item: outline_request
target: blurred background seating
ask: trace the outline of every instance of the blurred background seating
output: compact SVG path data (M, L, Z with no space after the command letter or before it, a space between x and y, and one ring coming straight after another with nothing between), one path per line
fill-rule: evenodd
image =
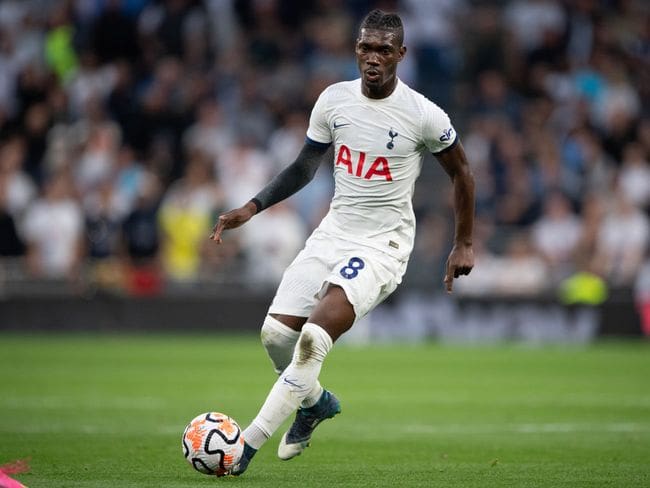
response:
M477 182L476 271L456 284L459 296L535 296L551 294L577 273L590 273L612 290L635 290L641 309L648 310L647 274L650 236L650 7L643 0L462 0L352 0L346 1L244 0L2 0L0 7L0 289L4 295L50 289L80 294L102 290L123 295L157 295L184 288L216 289L221 282L272 289L308 234L327 210L332 190L329 168L322 168L311 185L281 205L257 217L254 225L226 234L224 247L214 246L207 238L218 213L245 202L274 174L290 163L302 144L311 108L320 91L331 83L357 77L353 48L358 20L373 6L403 14L408 54L399 76L450 113L467 151ZM415 197L419 235L404 286L438 292L452 235L450 184L430 154L425 160Z

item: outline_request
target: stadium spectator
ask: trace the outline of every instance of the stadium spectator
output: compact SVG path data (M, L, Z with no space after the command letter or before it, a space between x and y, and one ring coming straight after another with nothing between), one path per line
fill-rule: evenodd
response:
M620 171L618 184L621 192L627 196L631 203L642 209L650 210L650 164L648 157L639 143L633 142L624 147L622 165Z
M113 202L123 240L143 243L144 254L154 255L158 236L147 223L158 207L153 201L139 209L140 179L159 179L163 195L185 172L191 151L207 153L226 194L259 186L301 141L300 129L319 93L332 82L356 76L346 46L352 26L367 7L388 5L404 14L411 53L400 67L400 77L458 114L458 123L477 178L477 212L496 225L489 251L497 256L505 252L511 235L531 232L556 189L568 195L583 229L578 250L569 265L590 270L596 246L592 194L605 203L617 187L648 215L647 175L650 141L647 29L650 24L647 7L641 1L610 2L543 0L480 1L420 0L309 2L218 0L184 0L28 1L6 0L0 2L0 153L7 144L21 176L10 177L8 208L43 196L47 175L68 170L78 184L72 198L78 207L109 179L113 182ZM312 229L322 215L332 187L326 168L317 174L317 185L295 196L290 207ZM202 254L204 275L219 281L231 266L248 267L237 238L218 254ZM428 191L440 178L425 160L415 198L418 209L429 211L446 202L444 192ZM416 246L413 260L444 261L444 255ZM20 232L23 217L11 211Z
M579 127L569 137L566 142L566 149L574 152L570 157L575 157L574 164L582 168L583 177L581 186L584 193L600 193L607 196L611 190L612 184L616 174L616 166L614 161L606 152L603 146L603 142L594 131L586 127Z
M534 247L546 261L554 273L560 273L556 278L562 278L571 273L571 261L573 257L581 235L581 220L573 213L570 200L560 192L553 192L546 198L542 215L532 226L532 240Z
M98 286L106 289L113 288L120 290L123 288L123 269L121 261L121 217L118 210L114 204L115 200L115 189L111 180L105 178L95 190L87 195L83 203L85 218L85 247L84 254L88 262L90 280Z
M115 85L117 77L116 69L113 64L104 65L100 64L94 51L85 51L80 54L80 60L79 67L66 83L69 105L72 115L78 117L84 114L89 103L98 103L99 100L104 100L111 92Z
M16 136L6 141L4 144L0 144L0 173L3 178L3 206L8 213L12 215L14 219L21 219L28 206L37 197L37 187L29 176L24 172L22 167L26 156L26 144L23 138Z
M199 151L210 157L215 163L226 154L229 152L234 142L233 128L227 124L225 115L217 100L207 99L201 103L197 110L195 123L188 127L183 136L183 144L186 151Z
M24 117L24 134L26 146L26 151L24 161L24 168L34 181L41 183L41 166L45 153L47 145L47 134L54 115L50 107L47 103L37 101L27 106Z
M631 203L628 197L619 190L610 206L598 232L593 267L612 284L619 286L631 286L643 260L650 241L650 224L647 216Z
M256 221L256 225L243 228L241 234L241 247L247 258L247 269L248 281L263 286L274 285L279 282L286 268L293 260L303 246L307 235L307 230L304 223L288 203L283 202L260 215Z
M505 79L504 74L495 70L488 70L480 73L478 79L478 90L475 95L475 98L471 107L472 112L478 115L490 116L498 118L505 118L512 124L519 125L521 114L521 102L516 94L512 90Z
M450 103L452 95L452 84L461 63L460 56L461 47L459 28L460 21L466 12L467 2L463 0L402 0L401 5L404 11L404 24L409 36L409 41L413 47L412 52L416 66L416 80L415 86L426 96L437 100L442 104L446 106ZM412 82L408 78L404 78L407 83ZM435 11L435 15L430 14Z
M491 292L505 296L533 296L548 290L550 268L531 243L529 237L523 233L516 233L510 237L503 255L493 258L492 265L492 273L483 279ZM491 285L486 281L492 278Z
M27 257L30 272L36 276L50 278L75 280L79 278L81 260L83 256L83 236L84 226L82 209L79 203L74 199L71 178L65 171L59 171L49 176L45 183L43 196L31 204L27 210L21 225L27 246Z
M133 209L125 218L122 224L122 229L124 268L124 287L131 293L137 295L149 295L159 293L162 287L163 277L159 256L160 236L158 221L158 211L162 186L157 177L149 172L144 172L138 187Z
M93 51L97 56L100 63L105 64L117 60L128 60L132 61L138 58L137 28L133 18L122 10L124 0L107 0L102 10L92 22L89 43Z
M225 206L233 206L232 202L239 202L242 194L255 193L256 189L261 187L268 179L273 170L273 161L270 156L258 147L253 140L244 135L239 135L237 141L228 149L222 152L216 161L216 172L225 194Z
M87 138L84 142L82 151L78 159L72 163L76 187L82 196L93 191L106 180L112 177L115 171L115 163L120 147L121 133L117 124L109 120L103 119L103 115L99 115L100 120L84 119L85 125L78 128L87 134Z
M594 272L598 271L595 267L596 263L594 257L596 253L598 237L603 221L609 201L603 199L601 193L590 193L585 196L582 202L581 225L581 230L579 239L576 245L573 258L573 262L577 270L581 271Z
M194 152L190 157L184 176L172 184L164 197L160 207L159 218L161 231L162 263L165 271L170 278L177 282L193 282L198 277L201 266L201 259L209 243L204 237L208 234L213 216L222 206L223 192L213 177L213 170L210 161L202 153Z
M0 171L0 256L5 257L11 257L20 256L25 253L25 246L17 230L17 221L12 214L7 205L8 197L9 192L7 190L9 175Z
M504 24L514 38L516 44L522 48L525 56L540 48L548 35L557 35L562 34L566 26L566 15L560 3L554 0L514 0L509 3L504 12Z
M462 56L463 62L461 80L466 81L468 77L478 73L492 70L503 73L507 72L507 47L504 33L501 28L500 11L496 5L486 3L482 5L476 5L472 10L473 24L474 28L462 31L462 41L461 46L463 50ZM463 87L463 90L471 90L471 87Z
M594 20L598 13L598 8L597 3L589 0L581 0L567 4L568 23L567 27L568 31L566 43L567 56L571 67L577 67L586 65L592 52L595 39L594 30L595 32Z
M74 45L74 38L76 30L73 21L73 17L69 2L55 2L50 7L49 13L48 26L44 41L45 59L48 65L57 76L62 84L66 83L74 76L77 71L79 63L79 57Z
M315 18L311 22L309 30L311 39L314 43L314 51L309 60L309 69L312 75L317 77L324 73L329 77L337 79L353 79L356 75L356 64L349 50L349 40L351 29L351 18L341 11L324 16Z
M508 226L523 227L531 225L538 215L539 200L534 190L535 186L535 177L527 152L527 147L523 136L505 124L500 126L499 125L492 164L495 184L495 199L496 203L495 214L496 222L501 225Z
M104 180L94 192L88 194L84 201L85 227L87 251L86 253L89 258L95 260L106 260L118 256L121 237L120 233L121 223L120 215L112 203L115 201L114 188L110 180Z
M480 297L488 294L492 296L521 297L528 297L549 291L551 280L551 273L548 265L541 255L536 251L531 238L526 231L510 231L505 237L501 231L495 236L496 230L492 222L485 218L478 217L475 226L475 253L476 265L482 272L472 276L471 279L461 280L457 283L457 291L462 296ZM500 252L495 252L492 248L499 248Z

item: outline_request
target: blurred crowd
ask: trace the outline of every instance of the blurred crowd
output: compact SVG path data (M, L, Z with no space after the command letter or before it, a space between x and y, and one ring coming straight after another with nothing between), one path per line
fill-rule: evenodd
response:
M0 255L30 277L73 282L90 281L106 288L139 294L156 293L169 286L185 286L214 280L275 283L327 210L332 192L331 167L321 168L312 184L292 198L256 216L253 223L225 235L222 247L207 239L218 213L245 203L276 173L293 161L303 143L311 106L327 84L358 77L353 48L358 22L374 6L402 14L408 55L398 70L402 80L444 108L451 115L473 168L477 184L476 271L458 283L461 294L532 294L555 289L574 276L591 276L614 288L650 282L647 260L650 237L650 5L642 0L311 0L3 0L0 4ZM417 240L406 282L438 287L453 234L451 184L428 155L416 190Z

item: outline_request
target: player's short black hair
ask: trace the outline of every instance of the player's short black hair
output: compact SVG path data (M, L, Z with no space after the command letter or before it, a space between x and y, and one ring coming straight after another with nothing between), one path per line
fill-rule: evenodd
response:
M402 46L404 38L404 32L402 20L398 14L385 12L379 9L374 9L365 16L360 25L359 30L366 29L374 29L391 31L395 33L400 46Z

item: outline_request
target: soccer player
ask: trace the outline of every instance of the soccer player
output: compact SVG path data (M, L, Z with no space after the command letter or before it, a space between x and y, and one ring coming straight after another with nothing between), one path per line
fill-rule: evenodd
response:
M278 175L245 205L219 216L210 238L220 244L223 230L241 226L256 214L297 192L309 182L326 155L329 145L334 144L334 168L335 190L329 212L306 242L305 246L285 272L261 329L261 339L279 376L255 419L244 431L245 446L244 455L231 474L242 475L257 451L290 415L298 409L294 422L282 438L278 450L280 459L292 459L306 448L316 425L340 412L339 400L320 385L318 378L324 360L335 341L355 323L392 293L401 281L413 246L415 223L412 201L413 186L420 170L425 151L431 151L451 178L454 190L455 234L453 247L448 257L444 282L447 291L451 292L454 279L470 272L474 264L472 237L474 213L474 181L464 151L447 114L436 105L403 83L396 75L397 65L405 56L403 25L398 15L373 9L362 21L356 43L356 57L362 78L332 85L323 91L312 110L305 144L294 162Z

